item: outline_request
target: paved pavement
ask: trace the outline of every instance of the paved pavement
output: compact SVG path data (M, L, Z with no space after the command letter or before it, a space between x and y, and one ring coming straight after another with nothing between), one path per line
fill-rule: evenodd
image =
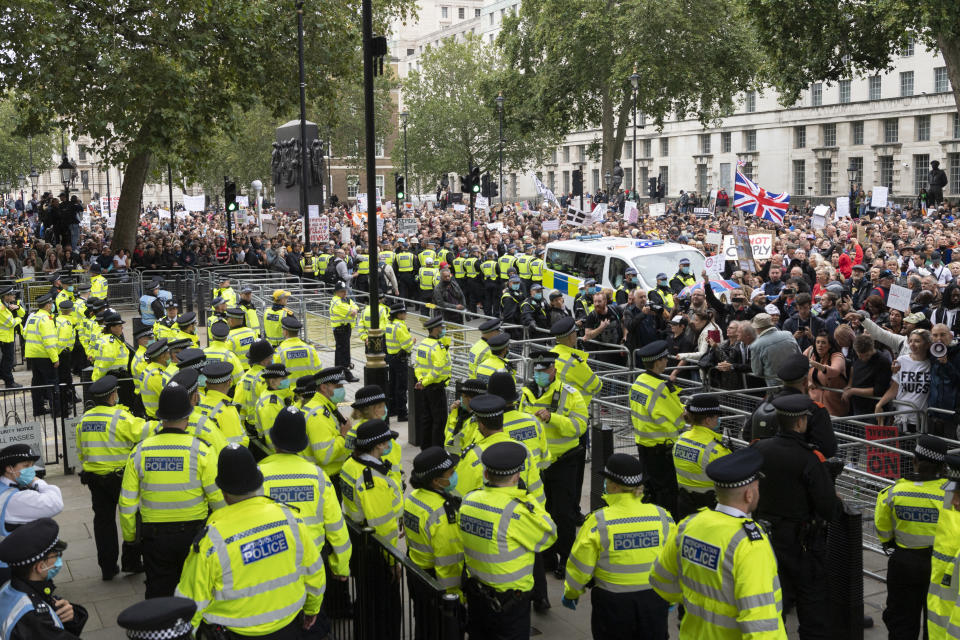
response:
M59 595L87 607L90 617L83 635L84 640L120 640L125 637L116 624L117 614L128 606L142 599L144 591L142 575L124 575L106 583L101 580L92 533L92 513L88 491L80 483L78 477L59 475L55 467L49 480L62 488L66 508L57 518L61 526L61 536L70 543L65 555L65 567L57 579ZM589 596L583 598L577 611L570 611L560 606L561 582L548 574L548 587L554 608L544 614L534 613L532 617L533 635L566 640L587 640L591 637ZM865 639L878 640L886 635L880 615L885 597L885 584L868 577L864 577L865 612L874 619L874 627L865 632ZM399 441L403 447L404 468L409 469L418 450L407 442L407 423L392 425L400 434ZM885 573L886 560L877 554L865 551L864 562L868 569ZM362 378L362 351L354 348L355 373ZM788 619L789 637L796 638L796 617L792 614ZM323 366L332 365L333 355L330 351L322 353ZM585 487L581 502L585 511L589 506L588 486ZM347 397L352 398L360 383L347 385ZM22 371L17 373L18 382L28 383L28 374ZM672 613L671 636L676 637L676 616Z

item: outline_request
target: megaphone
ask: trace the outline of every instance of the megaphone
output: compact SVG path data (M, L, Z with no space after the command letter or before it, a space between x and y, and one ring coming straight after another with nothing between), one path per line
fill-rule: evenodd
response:
M948 346L940 342L932 342L930 349L930 353L932 357L936 358L940 358L946 355L948 350Z

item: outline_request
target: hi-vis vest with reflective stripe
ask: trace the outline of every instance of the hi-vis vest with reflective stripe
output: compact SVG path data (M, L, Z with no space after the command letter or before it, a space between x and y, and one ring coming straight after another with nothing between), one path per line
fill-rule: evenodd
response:
M630 391L630 403L631 417L637 444L648 447L676 441L682 422L683 405L679 397L679 387L671 391L666 380L645 372L638 376Z
M275 305L269 309L265 309L263 316L263 330L264 336L275 348L283 339L283 333L281 323L282 319L288 315L293 315L292 311L284 307L277 309Z
M556 539L556 525L541 505L529 497L524 490L515 487L485 487L466 496L461 505L459 523L467 574L498 591L518 590L526 592L531 591L534 583L533 570L535 555L551 545Z
M351 300L337 296L334 296L330 304L330 318L331 326L335 328L346 325L349 326L351 322L350 314L352 310L358 309L357 305Z
M345 439L340 430L340 424L336 416L337 406L328 398L318 391L303 407L306 420L306 432L310 445L301 455L323 469L326 474L332 479L339 474L343 464L350 454L345 445Z
M138 445L126 464L119 503L121 526L125 540L134 541L136 530L136 515L138 511L143 522L176 522L205 520L210 508L216 509L224 505L222 493L215 483L217 471L217 457L205 441L186 432L174 433L168 431L148 437Z
M395 259L398 273L412 273L414 266L414 254L408 251L401 251L396 254Z
M437 268L432 267L421 267L418 276L420 290L429 290L433 288L437 277L439 273Z
M949 505L944 505L937 526L931 560L931 578L926 600L927 608L927 628L929 640L946 640L951 615L956 608L955 604L960 591L960 580L956 579L957 573L957 556L960 549L960 512L953 510Z
M249 347L258 339L258 333L253 328L245 326L241 326L231 329L226 341L227 346L235 353L243 364L248 362Z
M319 356L314 348L298 337L291 337L283 340L280 344L275 357L277 362L284 364L291 380L295 380L299 377L317 372L321 367Z
M4 617L0 629L0 637L4 640L10 640L19 621L28 613L35 610L32 599L26 594L12 587L11 581L7 581L0 589L0 611ZM58 629L63 629L63 625L51 606L46 605L46 612L49 616L54 627Z
M695 493L707 493L714 490L714 483L706 474L706 468L709 463L732 452L721 443L722 434L717 433L706 427L694 425L691 429L683 433L673 446L673 459L679 487Z
M530 278L532 283L541 283L543 278L543 271L544 263L542 259L538 257L534 257L530 262Z
M312 539L319 550L329 538L334 553L335 571L338 575L348 575L351 544L334 488L324 472L315 465L295 454L278 453L269 456L260 462L260 469L264 476L263 493L276 502L294 506L303 522L313 534Z
M435 570L438 583L448 590L457 589L460 585L463 562L463 548L457 524L457 510L450 498L430 489L419 488L412 491L405 499L403 522L409 557L416 565L425 570Z
M204 420L205 426L209 420L216 424L210 428L219 429L227 444L239 444L246 447L249 443L249 437L244 428L236 405L232 402L232 398L218 391L208 390L201 393L200 401L196 408L206 420ZM201 433L201 438L205 437Z
M388 354L395 355L403 351L408 353L412 350L413 344L413 339L404 320L395 319L388 322L385 331L385 341Z
M482 272L485 281L491 281L495 282L497 279L497 261L492 259L484 261L480 264L480 271Z
M521 254L516 257L515 264L519 277L526 280L530 278L530 268L529 268L532 257L525 254Z
M608 505L590 514L579 531L566 565L565 594L567 598L577 599L585 592L589 581L593 579L596 587L612 593L623 593L650 590L649 575L660 551L676 528L671 516L658 505L642 503L642 498L629 493L603 495Z
M469 366L470 377L476 377L477 373L477 369L480 364L491 351L488 343L485 339L481 338L474 343L467 355Z
M325 272L327 268L329 262L332 258L331 254L322 253L317 255L314 262L315 266L315 274L322 276Z
M551 350L557 357L555 366L558 378L564 383L572 386L580 392L585 402L588 406L593 397L599 393L603 384L589 366L587 352L563 345L557 344Z
M459 256L453 259L454 278L460 279L464 277L465 273L465 257Z
M356 271L357 275L369 275L369 255L365 254L361 254L357 256Z
M148 362L143 370L141 390L141 397L146 415L150 418L155 418L158 409L160 393L171 377L167 373L165 368L157 362Z
M488 351L479 363L474 371L473 376L487 383L493 374L499 372L509 372L513 377L515 383L518 383L517 374L509 363L503 358L490 351Z
M463 260L464 275L466 278L471 279L475 278L479 275L478 266L479 259L475 257L468 257Z
M940 478L924 481L914 481L902 478L893 485L885 488L878 493L874 517L874 522L878 537L881 542L895 541L898 547L914 549L933 547L940 512L944 505L945 493L942 487L944 480Z
M57 329L51 314L40 308L28 317L24 328L25 346L25 358L47 358L54 362L58 361L59 354Z
M509 277L509 269L515 266L517 258L511 255L507 254L498 259L500 279L506 281Z
M373 528L377 534L396 546L399 539L399 521L403 513L403 496L400 488L394 479L355 457L350 457L342 466L340 473L344 516L359 524L364 524Z
M427 337L416 347L415 374L418 381L424 386L439 382L444 382L451 377L451 364L449 354L443 344L434 338Z
M79 458L84 471L101 474L106 474L124 468L134 446L148 435L149 425L143 420L134 416L122 406L96 405L86 411L76 426L76 439Z
M680 637L716 640L787 640L782 617L782 597L775 556L767 536L755 522L713 510L703 510L681 522L675 534L670 538L655 562L649 583L660 596L672 603L682 602L686 612L680 627Z
M461 496L466 496L469 492L483 488L483 470L481 459L483 451L492 444L511 441L512 437L504 431L496 431L485 437L480 437L464 454L457 465L457 478L456 493ZM524 444L528 454L524 463L524 468L520 474L520 479L527 494L541 505L545 505L545 496L539 468L537 462L526 443L521 443Z
M212 625L222 625L246 637L264 636L288 626L301 611L308 616L318 613L325 586L323 561L308 529L289 508L261 495L222 508L210 515L204 537L190 548L175 595L197 601L197 611L192 621L195 627L203 620Z
M535 463L541 470L546 468L552 462L552 458L547 447L547 442L544 430L538 419L528 413L513 409L509 409L504 412L503 421L503 431L509 435L511 439L524 444L530 451Z
M580 393L570 385L563 384L556 378L547 388L542 389L533 382L522 388L521 411L532 415L543 408L551 413L550 421L543 425L550 458L555 460L568 451L578 446L580 439L587 430L587 408Z

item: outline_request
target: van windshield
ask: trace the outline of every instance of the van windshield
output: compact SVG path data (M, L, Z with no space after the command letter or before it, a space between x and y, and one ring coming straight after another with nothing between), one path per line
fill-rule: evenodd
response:
M669 280L679 271L679 260L687 257L690 261L690 272L699 282L701 273L705 265L704 257L698 251L690 249L639 256L633 258L634 265L643 284L648 288L655 288L657 273L665 273Z

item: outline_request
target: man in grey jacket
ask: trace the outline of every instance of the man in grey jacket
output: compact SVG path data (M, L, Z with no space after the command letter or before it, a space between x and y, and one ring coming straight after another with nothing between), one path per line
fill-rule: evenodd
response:
M464 310L466 303L462 290L453 278L449 268L445 267L440 270L440 278L433 289L433 301L437 308L441 308L445 321L463 324L463 314L456 312Z
M791 333L776 329L770 315L766 313L759 313L752 319L751 324L757 332L757 337L750 345L750 356L752 372L755 376L765 378L767 386L776 386L780 384L777 374L778 365L783 363L787 357L800 352L797 342Z

